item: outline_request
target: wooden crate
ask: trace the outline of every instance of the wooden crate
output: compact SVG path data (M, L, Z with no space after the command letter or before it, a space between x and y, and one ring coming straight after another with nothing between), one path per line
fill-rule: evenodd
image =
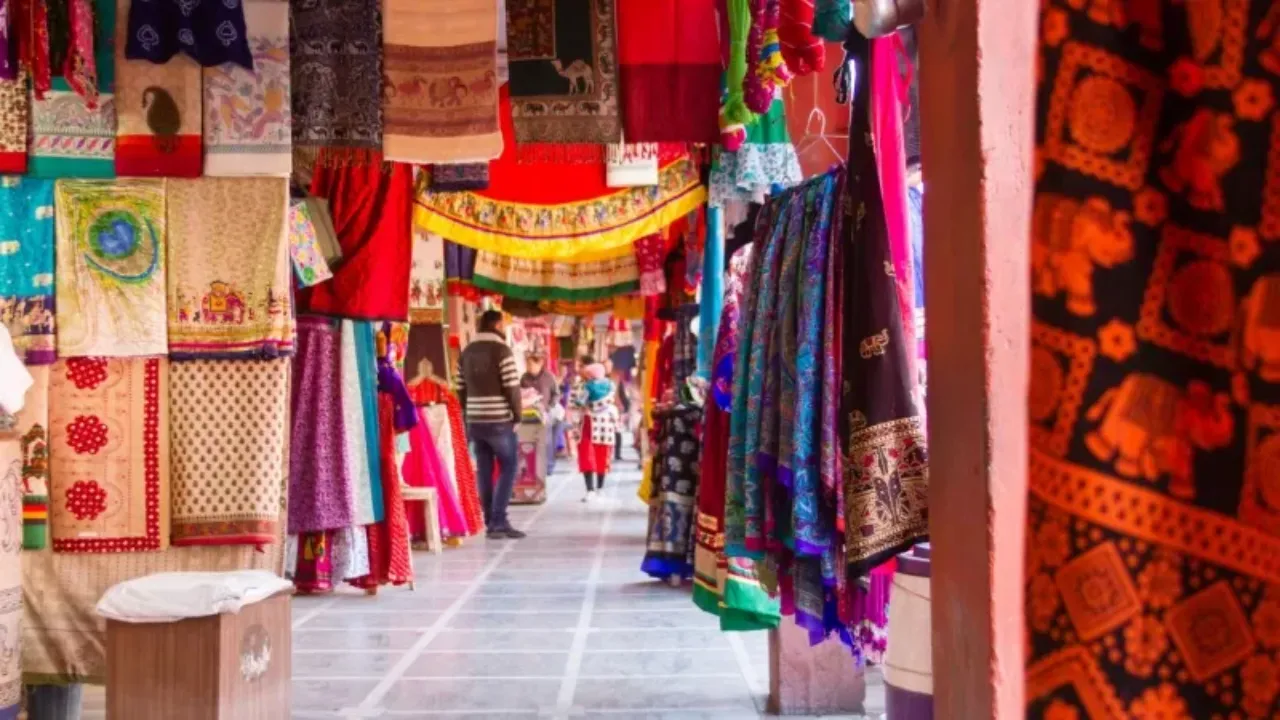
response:
M242 609L239 613L165 623L138 624L107 621L107 720L279 720L291 716L291 595L281 594Z

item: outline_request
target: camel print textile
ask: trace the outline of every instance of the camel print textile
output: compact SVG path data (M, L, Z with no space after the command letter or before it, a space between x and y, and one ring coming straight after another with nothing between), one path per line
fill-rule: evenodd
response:
M604 144L622 142L622 131L616 74L618 57L615 37L614 4L611 0L506 0L510 86L516 140L520 143L579 143Z

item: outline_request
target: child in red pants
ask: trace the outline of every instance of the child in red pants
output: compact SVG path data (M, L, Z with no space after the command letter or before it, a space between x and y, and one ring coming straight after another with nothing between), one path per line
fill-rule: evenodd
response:
M587 491L583 501L588 502L601 490L610 468L620 416L614 400L616 391L612 382L608 378L603 364L593 363L585 366L583 370L583 382L574 399L575 407L580 410L582 419L579 433L578 456L579 469L583 474Z

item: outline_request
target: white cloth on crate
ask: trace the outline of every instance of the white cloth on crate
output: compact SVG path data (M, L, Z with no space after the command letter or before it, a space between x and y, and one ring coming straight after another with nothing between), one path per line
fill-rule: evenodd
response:
M294 586L288 581L264 569L228 572L175 572L154 574L119 583L107 590L96 606L98 614L109 619L132 623L166 623L184 619L239 612L243 607L260 602L279 593L292 592Z

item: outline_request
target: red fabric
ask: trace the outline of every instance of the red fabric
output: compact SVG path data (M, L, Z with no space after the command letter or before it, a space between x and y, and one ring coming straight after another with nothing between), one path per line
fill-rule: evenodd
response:
M613 445L596 444L591 441L591 419L588 415L584 419L577 450L579 472L608 474L615 449Z
M455 464L456 480L461 504L468 528L473 535L484 528L483 514L479 497L477 480L467 444L461 404L457 398L448 388L429 380L421 380L409 388L410 394L415 404L422 405L444 402L448 410Z
M825 64L825 48L822 40L812 34L815 13L814 0L782 0L780 9L781 15L779 34L782 54L789 70L797 76L823 71Z
M715 143L719 137L718 118L721 76L716 0L616 0L619 64L619 89L623 115L624 135L627 142Z
M117 138L115 156L116 175L136 177L201 177L203 169L203 147L201 135L191 135L179 135L172 138L173 147L163 146L157 137L146 135L121 136Z
M314 170L310 195L328 199L338 240L344 255L331 280L297 292L298 311L358 319L408 321L412 236L413 180L411 165L399 163L326 163L323 153Z
M27 170L27 158L28 156L26 152L0 152L0 173L9 174L25 174Z
M298 594L316 594L327 593L333 590L332 569L332 549L334 535L333 531L303 533L298 538L298 549L293 581Z
M396 462L394 428L394 402L388 394L380 392L378 396L381 465L383 470L381 479L385 510L384 521L367 526L370 561L370 574L350 581L352 585L364 589L372 589L385 584L403 584L413 581L413 572L409 548L409 530L405 508L400 489L400 478Z
M418 409L419 423L409 431L411 451L405 456L402 468L404 484L411 487L431 487L437 490L437 507L438 525L443 537L464 537L471 534L446 469L440 456L422 410ZM405 501L406 511L411 538L418 539L426 537L423 501Z

